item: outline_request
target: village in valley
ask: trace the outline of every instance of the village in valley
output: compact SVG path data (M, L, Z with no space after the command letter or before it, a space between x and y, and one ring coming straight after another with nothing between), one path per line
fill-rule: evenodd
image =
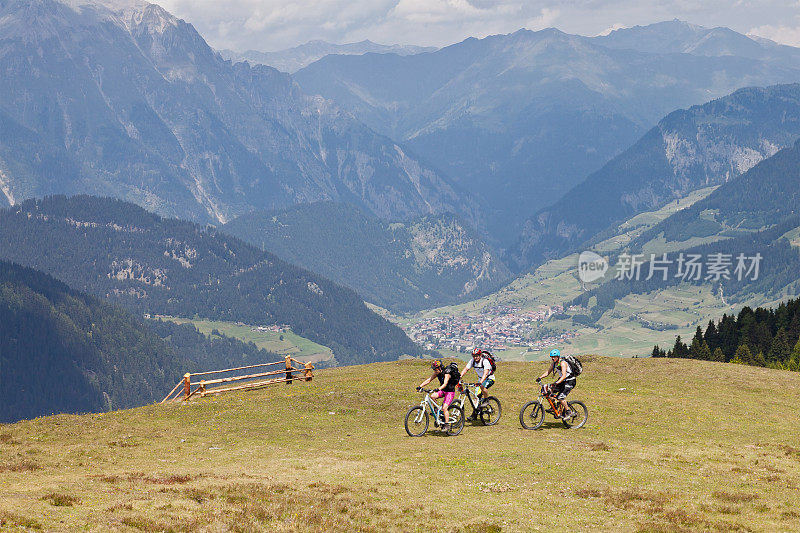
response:
M561 343L570 338L575 336L575 332L549 332L539 327L551 317L564 312L564 308L558 305L551 307L544 306L534 310L525 310L509 306L501 306L487 307L474 314L434 316L411 322L404 326L405 333L413 340L429 350L445 349L461 353L468 352L475 345L491 351L500 352L513 348L525 347L530 351L537 351Z

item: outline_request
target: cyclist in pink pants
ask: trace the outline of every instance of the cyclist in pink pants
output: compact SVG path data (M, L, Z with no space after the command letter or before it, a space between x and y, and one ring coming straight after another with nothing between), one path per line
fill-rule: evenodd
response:
M449 415L447 409L449 405L453 402L455 395L455 389L460 380L460 373L456 363L451 363L445 368L440 360L436 360L431 363L431 368L433 369L433 373L428 379L421 383L418 389L423 388L435 378L438 378L440 385L439 390L431 394L431 398L444 398L443 402L444 418L445 423L442 429L445 432L449 430Z

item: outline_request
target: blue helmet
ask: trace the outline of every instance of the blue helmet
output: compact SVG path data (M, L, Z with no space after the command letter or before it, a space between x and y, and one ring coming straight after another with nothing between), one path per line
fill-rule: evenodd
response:
M560 351L557 349L553 349L550 353L550 357L559 357L560 359Z

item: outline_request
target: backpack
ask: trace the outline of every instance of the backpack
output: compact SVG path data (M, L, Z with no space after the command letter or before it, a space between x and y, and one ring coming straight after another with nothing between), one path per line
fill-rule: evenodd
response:
M454 378L457 384L460 380L460 371L457 362L452 362L444 368L444 374L451 374L451 382Z
M570 367L571 373L573 377L579 376L582 372L582 365L580 361L576 357L571 355L567 355L562 358L567 362Z
M492 374L494 374L496 370L496 364L494 356L489 352L487 351L482 351L482 355L490 362Z

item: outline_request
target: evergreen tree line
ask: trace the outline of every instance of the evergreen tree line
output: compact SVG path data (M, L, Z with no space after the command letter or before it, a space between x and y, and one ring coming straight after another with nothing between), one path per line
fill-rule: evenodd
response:
M734 260L740 253L749 258L761 253L761 259L758 277L753 280L751 275L739 280L733 274L733 266L730 270L730 279L721 279L713 282L705 280L705 270L700 280L687 280L671 275L665 281L659 273L646 280L651 265L648 261L640 266L640 278L628 280L612 280L575 298L569 305L588 306L590 300L594 295L597 304L591 309L591 317L596 321L606 310L613 309L616 301L630 294L642 294L685 283L699 286L713 284L716 292L722 289L726 300L736 301L753 294L775 296L786 287L795 290L800 286L800 251L783 236L791 230L800 226L800 217L794 216L769 229L682 250L684 254L698 254L705 258L714 253L729 254ZM619 260L619 253L609 257L612 265ZM678 252L668 254L668 258L675 260Z
M35 270L0 261L0 422L4 423L48 414L92 412L137 406L161 400L187 371L203 371L277 360L279 356L238 340L223 336L206 337L191 325L180 325L170 322L144 321L117 306L69 288L66 284Z
M726 314L717 322L709 321L705 331L698 325L695 335L688 345L678 335L672 348L667 351L656 345L652 353L652 357L686 358L721 362L728 362L795 371L800 371L800 299L795 299L779 305L776 309L744 307L736 317Z
M58 197L30 200L12 208L0 211L0 257L50 274L74 288L119 304L135 312L242 322L250 324L290 324L294 332L332 349L338 363L344 365L393 360L404 354L419 355L423 352L401 329L369 310L355 292L211 228L184 221L162 218L132 204L117 200L87 196Z

